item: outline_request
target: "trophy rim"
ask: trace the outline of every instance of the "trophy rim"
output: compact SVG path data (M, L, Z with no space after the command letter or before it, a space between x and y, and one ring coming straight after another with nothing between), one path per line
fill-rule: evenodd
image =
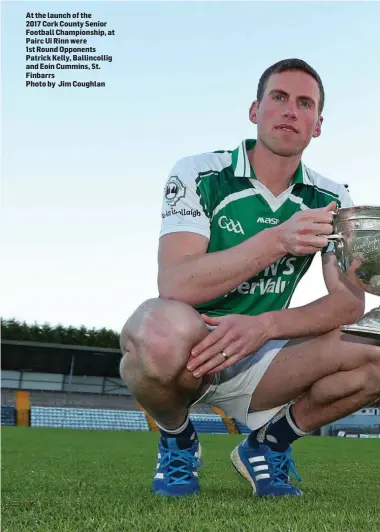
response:
M364 337L371 338L376 340L380 340L380 329L374 327L366 326L361 326L354 324L350 325L344 325L340 327L340 330L348 334Z
M364 205L358 205L350 207L344 207L336 209L333 213L333 217L337 223L338 223L350 220L371 218L380 219L380 205L373 205L368 204Z
M367 209L376 209L380 210L380 205L366 204L362 204L364 205L357 205L350 207L342 207L337 209L337 211L338 213L344 211L357 211Z

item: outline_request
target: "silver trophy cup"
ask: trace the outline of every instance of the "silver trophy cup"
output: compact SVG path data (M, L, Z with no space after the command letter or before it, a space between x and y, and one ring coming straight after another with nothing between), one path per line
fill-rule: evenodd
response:
M333 234L328 237L330 241L334 241L334 250L337 261L342 272L350 281L367 293L380 296L380 206L356 206L349 208L341 208L336 211L333 221ZM354 324L341 326L341 330L350 334L372 338L380 339L380 306L368 312Z

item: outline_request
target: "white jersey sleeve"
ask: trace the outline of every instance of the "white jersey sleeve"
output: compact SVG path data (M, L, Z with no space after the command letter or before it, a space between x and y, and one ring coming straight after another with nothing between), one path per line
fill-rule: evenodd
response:
M177 162L172 169L164 187L162 205L161 216L162 220L160 233L160 237L169 233L180 232L191 232L200 234L210 239L210 221L203 208L200 193L197 187L198 171L193 157L186 157Z

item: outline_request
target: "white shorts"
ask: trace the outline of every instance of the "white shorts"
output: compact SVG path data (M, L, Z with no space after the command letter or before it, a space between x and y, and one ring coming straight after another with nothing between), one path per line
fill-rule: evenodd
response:
M253 393L272 361L289 340L270 340L263 345L257 352L245 358L228 368L215 375L214 381L203 396L194 403L206 403L221 408L227 416L235 419L245 425L251 430L255 430L261 427L269 421L284 405L279 405L278 407L263 411L255 411L249 410L249 407Z

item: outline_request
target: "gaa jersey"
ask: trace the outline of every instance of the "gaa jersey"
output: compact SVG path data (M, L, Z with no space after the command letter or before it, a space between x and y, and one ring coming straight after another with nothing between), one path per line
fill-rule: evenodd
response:
M269 189L257 180L248 158L247 151L253 148L256 141L249 139L243 141L239 147L232 151L217 151L183 158L174 166L165 184L162 208L162 222L160 236L175 232L191 232L200 234L208 239L208 253L229 249L269 227L278 225L288 220L292 215L301 210L324 207L332 201L337 203L338 208L352 206L353 202L346 187L323 177L307 167L301 162L294 175L290 187L278 196L274 196ZM214 316L233 314L257 315L265 312L288 308L297 285L307 271L315 255L295 256L288 254L230 291L211 301L194 306L199 312ZM333 243L322 251L332 251Z

